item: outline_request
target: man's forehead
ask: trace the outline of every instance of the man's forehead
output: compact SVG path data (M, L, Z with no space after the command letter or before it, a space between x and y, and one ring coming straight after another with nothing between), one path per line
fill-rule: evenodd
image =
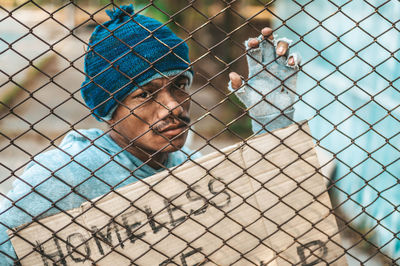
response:
M186 81L189 82L189 78L184 75L176 75L178 76L165 77L154 79L148 83L143 86L163 86L172 82Z

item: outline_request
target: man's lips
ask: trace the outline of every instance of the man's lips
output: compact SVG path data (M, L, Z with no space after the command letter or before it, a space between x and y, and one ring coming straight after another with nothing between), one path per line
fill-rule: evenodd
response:
M173 137L183 132L187 127L187 125L183 124L179 124L177 125L170 125L166 127L161 130L158 131L158 133L163 135L167 137Z

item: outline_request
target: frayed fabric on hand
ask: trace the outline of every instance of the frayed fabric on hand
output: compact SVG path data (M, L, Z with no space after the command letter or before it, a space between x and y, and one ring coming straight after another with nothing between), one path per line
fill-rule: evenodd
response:
M296 52L288 56L288 52L282 56L277 56L275 49L279 42L286 42L289 46L292 41L285 38L278 39L275 37L273 41L266 39L261 36L258 38L260 42L259 47L251 48L248 44L249 40L245 42L249 72L249 77L247 81L242 83L242 85L239 89L235 90L229 81L229 90L235 93L247 108L252 119L252 128L254 133L258 134L266 130L269 131L287 126L292 123L294 111L293 105L296 99L296 84L298 68L301 58ZM294 62L292 66L288 64L289 58L293 58Z

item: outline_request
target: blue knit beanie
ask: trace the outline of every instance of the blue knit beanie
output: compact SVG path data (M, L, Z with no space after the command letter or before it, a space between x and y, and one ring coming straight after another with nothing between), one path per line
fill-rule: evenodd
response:
M93 114L99 121L111 119L113 113L121 101L140 86L144 85L154 79L167 76L174 76L180 74L187 76L191 82L193 76L190 67L187 44L169 29L156 20L139 14L134 14L134 10L132 5L117 7L115 11L109 10L105 11L112 19L96 27L89 41L88 52L85 57L84 68L86 75L85 81L82 83L81 92L86 105L93 110Z

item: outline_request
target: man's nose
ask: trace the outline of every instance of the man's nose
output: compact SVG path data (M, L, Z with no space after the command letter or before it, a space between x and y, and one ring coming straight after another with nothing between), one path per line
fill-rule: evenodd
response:
M165 90L160 100L160 103L162 107L160 107L164 110L161 112L165 113L162 115L163 117L171 114L175 116L179 116L183 113L184 109L183 108L177 99L168 91L170 90Z

